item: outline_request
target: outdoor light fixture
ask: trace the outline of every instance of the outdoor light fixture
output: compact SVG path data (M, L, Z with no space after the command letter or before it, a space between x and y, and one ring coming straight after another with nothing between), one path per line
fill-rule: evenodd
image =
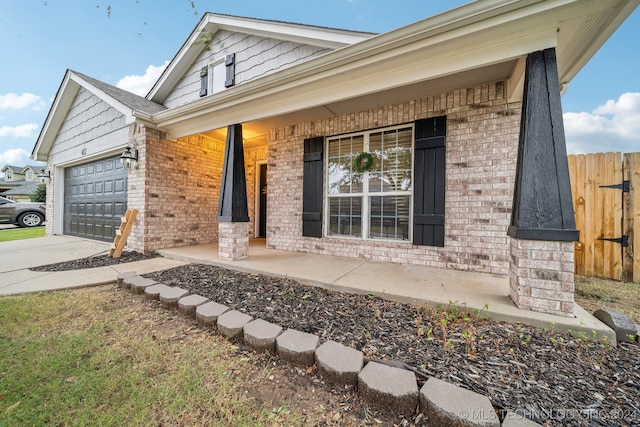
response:
M138 151L136 148L132 153L132 147L127 146L125 150L120 157L121 165L122 163L123 168L127 170L131 170L137 168L138 156Z
M50 181L51 177L51 172L48 170L42 170L37 176L40 183L45 184L46 184Z

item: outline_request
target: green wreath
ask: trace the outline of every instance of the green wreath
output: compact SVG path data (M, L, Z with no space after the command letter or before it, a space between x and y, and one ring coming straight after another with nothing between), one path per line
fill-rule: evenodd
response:
M361 152L355 159L353 164L354 170L359 173L363 173L368 171L372 169L375 163L375 157L371 153L365 152Z

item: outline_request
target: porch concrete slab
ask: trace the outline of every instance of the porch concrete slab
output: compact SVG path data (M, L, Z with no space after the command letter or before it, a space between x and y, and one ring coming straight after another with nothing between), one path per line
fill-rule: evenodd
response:
M292 329L288 329L276 338L276 351L278 355L282 360L295 366L306 367L313 365L315 362L315 352L319 342L319 337L315 335Z
M389 366L374 362L369 362L358 375L358 392L365 401L390 413L397 414L410 415L414 414L419 402L419 393L415 375L410 371Z
M468 427L500 427L500 421L488 397L454 385L431 376L420 390L420 406L422 411L426 416L430 426L442 427L454 425Z
M195 313L198 306L203 304L209 301L209 299L203 296L197 294L193 294L182 297L178 301L178 311L191 318L195 318Z
M144 295L149 299L155 300L159 300L160 294L162 292L172 288L164 284L158 283L153 285L149 286L144 289Z
M159 295L159 299L161 303L162 303L168 307L175 308L178 306L178 301L183 297L189 294L188 290L177 287L169 287L169 288L161 291Z
M290 278L306 284L349 293L372 294L387 299L421 306L426 305L432 307L442 306L451 308L475 310L496 321L518 322L531 326L550 328L560 332L583 331L592 336L594 331L600 337L607 337L608 342L615 342L615 332L584 309L576 304L573 318L518 309L509 297L509 277L489 274L467 272L449 269L438 269L420 266L373 262L365 260L278 250L266 248L263 239L250 242L249 257L235 262L218 259L217 243L169 249L157 251L164 257L183 261L209 264L244 272Z
M320 373L330 381L337 384L353 386L357 386L357 377L364 365L364 356L362 352L333 341L327 341L315 350L316 364Z
M197 307L196 310L196 319L200 322L206 325L211 325L215 326L217 322L217 318L229 310L229 307L220 304L213 301L210 301L206 303Z
M261 352L268 351L272 354L275 353L276 342L276 338L282 333L283 329L281 326L268 322L262 319L257 319L247 323L244 327L244 341L247 346L252 349Z
M240 312L236 310L230 310L219 316L217 320L217 326L219 333L229 340L234 341L242 338L244 326L252 320L251 316Z

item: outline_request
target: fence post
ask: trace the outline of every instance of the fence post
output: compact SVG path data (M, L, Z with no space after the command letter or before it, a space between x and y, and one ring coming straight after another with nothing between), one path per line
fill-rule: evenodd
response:
M626 282L633 281L635 282L640 281L640 253L636 253L635 249L640 250L640 232L634 234L634 229L640 227L640 196L635 195L635 189L640 188L640 153L624 153L624 180L629 181L630 187L629 192L624 194L624 217L623 233L629 236L629 246L624 248L623 253L623 280Z

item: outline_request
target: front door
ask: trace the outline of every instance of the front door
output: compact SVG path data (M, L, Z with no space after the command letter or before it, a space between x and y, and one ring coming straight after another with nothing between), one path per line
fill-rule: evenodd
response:
M258 202L258 230L257 237L262 238L266 237L267 209L267 164L259 164L258 189L259 193Z

